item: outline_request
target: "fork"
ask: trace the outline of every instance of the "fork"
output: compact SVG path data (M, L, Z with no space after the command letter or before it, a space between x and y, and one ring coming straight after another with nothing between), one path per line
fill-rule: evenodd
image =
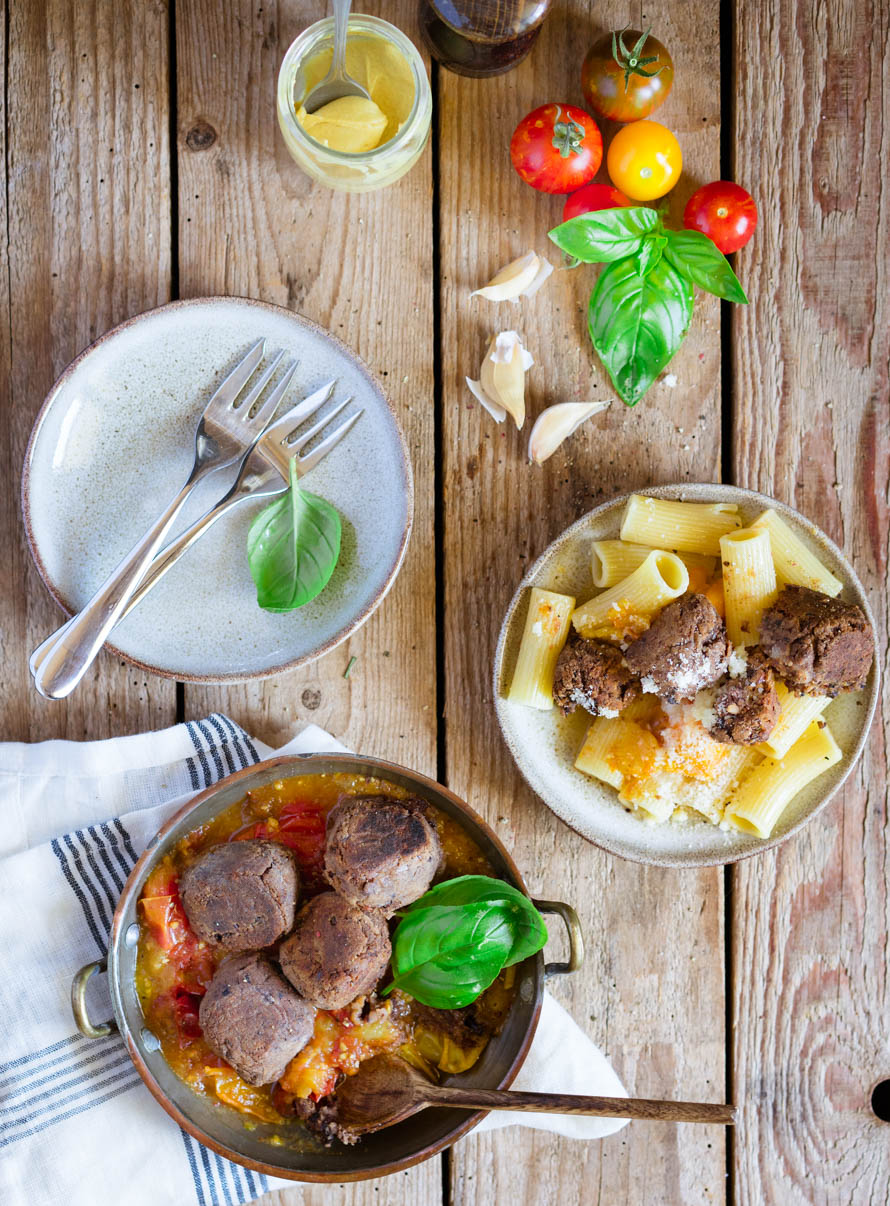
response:
M263 432L274 413L281 394L271 396L251 414L285 353L279 353L262 373L240 405L236 405L240 395L261 364L265 354L265 339L258 340L218 387L205 408L196 428L194 464L186 482L152 527L109 576L82 610L50 637L32 656L34 682L39 692L47 698L63 699L75 688L122 615L181 510L196 485L210 473L237 462Z
M129 600L119 620L131 612L180 558L218 519L239 502L248 497L262 497L282 493L288 486L290 461L294 459L298 476L302 476L316 466L348 433L363 414L363 409L352 415L321 441L311 452L301 455L302 449L340 413L352 399L348 398L297 439L289 440L295 429L319 410L330 398L336 382L331 381L314 392L269 426L244 460L238 478L232 488L200 519L156 555L143 579ZM55 634L34 651L30 663L33 675L59 634Z
M330 398L335 383L332 381L315 392L270 425L244 462L233 486L207 513L158 554L145 578L135 593L128 609L135 607L192 545L215 523L234 506L248 498L272 497L283 493L289 486L289 462L294 459L298 476L302 476L317 465L352 428L364 412L360 410L351 415L310 452L300 457L301 450L317 435L353 400L351 396L333 408L299 438L289 441L288 437Z

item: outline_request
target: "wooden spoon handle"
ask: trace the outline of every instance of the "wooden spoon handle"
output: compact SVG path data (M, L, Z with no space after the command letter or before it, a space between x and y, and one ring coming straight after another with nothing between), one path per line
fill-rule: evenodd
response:
M730 1104L706 1103L529 1092L470 1089L431 1085L424 1095L430 1104L472 1109L518 1110L606 1117L731 1125L735 1123L735 1108Z

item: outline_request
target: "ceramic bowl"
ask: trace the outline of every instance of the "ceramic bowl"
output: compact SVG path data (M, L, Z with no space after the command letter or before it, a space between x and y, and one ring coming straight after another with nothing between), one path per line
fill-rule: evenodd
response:
M191 548L148 596L114 630L108 649L142 668L177 680L219 682L260 678L307 663L335 647L365 622L392 586L406 551L413 515L412 475L402 430L385 395L362 361L342 342L309 320L279 307L247 299L211 298L172 303L131 319L100 338L65 370L42 405L29 441L23 475L23 515L37 569L56 601L69 613L79 610L165 507L187 477L193 461L195 424L215 388L252 343L264 336L268 356L280 349L300 363L282 409L335 377L334 395L317 418L351 395L346 415L361 407L365 412L348 436L302 482L338 507L343 523L342 552L330 583L314 601L281 616L260 610L247 564L246 537L251 521L269 500L246 501L227 514ZM235 478L235 467L212 474L194 492L170 537L175 536L221 497Z
M342 1182L384 1176L431 1157L476 1125L485 1114L430 1108L396 1125L362 1138L355 1146L325 1148L297 1122L286 1128L259 1123L246 1127L239 1113L197 1094L173 1073L144 1022L134 982L138 942L137 903L144 883L157 863L191 830L210 821L251 790L287 776L340 773L373 776L406 788L457 820L480 847L497 874L526 892L519 870L496 835L475 811L444 787L416 772L376 759L348 754L303 755L279 757L237 772L195 797L160 830L132 871L114 914L107 958L82 968L75 978L72 996L78 1027L87 1038L102 1038L111 1028L120 1030L135 1065L152 1094L172 1118L194 1137L223 1156L264 1174L302 1181ZM570 954L566 962L545 964L541 951L517 965L516 996L503 1027L489 1041L479 1061L467 1072L444 1078L447 1084L503 1089L511 1084L529 1049L538 1022L545 979L577 970L584 955L576 911L561 902L535 901L540 911L558 915L566 925ZM85 986L92 975L107 969L115 1020L98 1026L88 1020Z
M878 698L879 676L876 658L864 691L838 696L823 713L844 754L842 760L812 782L789 804L768 840L734 830L724 831L705 820L652 825L625 811L615 789L576 770L573 765L591 718L584 712L564 718L557 709L547 712L509 702L505 696L511 680L527 612L529 588L535 586L575 596L581 602L596 593L591 580L591 547L593 540L618 538L628 494L596 507L561 534L526 573L509 606L501 628L494 661L494 695L500 728L516 764L529 785L562 820L590 841L608 851L637 862L674 867L726 864L768 849L791 836L816 815L840 788L862 751ZM772 507L845 585L840 597L861 607L876 632L874 618L860 582L845 556L826 535L792 508L758 493L727 485L683 484L649 488L643 493L661 499L735 503L744 522L751 522L764 508Z

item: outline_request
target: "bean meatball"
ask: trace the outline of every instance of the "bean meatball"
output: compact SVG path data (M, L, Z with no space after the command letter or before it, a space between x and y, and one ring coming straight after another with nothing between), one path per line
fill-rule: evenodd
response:
M687 701L693 699L698 691L714 684L726 672L730 647L723 621L709 600L701 594L686 594L670 603L656 616L648 630L628 647L625 658L630 671L640 678L643 690L657 695L670 702Z
M864 688L874 655L874 637L863 611L857 606L801 586L789 585L782 590L773 606L764 612L761 622L760 645L776 673L795 694L834 695Z
M391 946L386 920L381 910L358 907L334 892L325 892L309 901L298 913L294 930L281 945L278 957L283 972L288 980L307 1001L321 1009L334 1010L343 1008L360 995L370 992L379 981L391 957Z
M773 671L756 649L749 654L747 670L744 676L729 681L718 689L714 701L715 722L709 732L719 742L741 745L755 745L766 740L776 727L781 711L781 704L775 688Z
M580 638L571 638L560 653L555 669L553 687L553 699L564 715L570 715L578 705L594 716L615 717L640 694L639 682L628 669L620 650L607 642Z
M421 896L429 887L442 859L441 845L434 826L427 818L423 801L411 798L401 802L385 796L342 797L328 815L325 857L326 879L336 891L355 904L382 909L387 916Z
M211 946L227 951L257 950L269 946L292 928L299 889L297 865L291 851L281 844L263 840L246 840L218 844L203 852L181 877L180 890L184 909L194 931Z
M271 1084L282 1076L288 1064L310 1040L314 1031L315 1008L299 996L274 969L264 956L256 954L238 954L225 959L218 968L199 1007L199 1020L205 1040L218 1055L229 1063L244 1080L253 1085Z

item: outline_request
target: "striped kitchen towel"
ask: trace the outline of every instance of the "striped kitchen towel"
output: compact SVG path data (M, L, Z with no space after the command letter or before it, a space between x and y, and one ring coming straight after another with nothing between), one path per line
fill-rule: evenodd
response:
M75 1029L70 1008L70 980L79 967L105 955L113 911L133 864L163 822L196 792L274 753L225 716L218 714L159 732L92 743L0 744L0 1092L0 1205L11 1206L93 1206L97 1200L143 1206L236 1206L290 1182L253 1173L203 1147L172 1121L143 1086L118 1035L87 1041ZM625 1090L606 1059L553 999L546 994L542 1020L516 1087L622 1095ZM520 1121L580 1138L597 1138L623 1126L621 1122L555 1116L492 1114L482 1125L497 1126ZM326 752L345 748L318 726L309 726L277 753ZM92 1017L112 1016L103 976L90 985Z

